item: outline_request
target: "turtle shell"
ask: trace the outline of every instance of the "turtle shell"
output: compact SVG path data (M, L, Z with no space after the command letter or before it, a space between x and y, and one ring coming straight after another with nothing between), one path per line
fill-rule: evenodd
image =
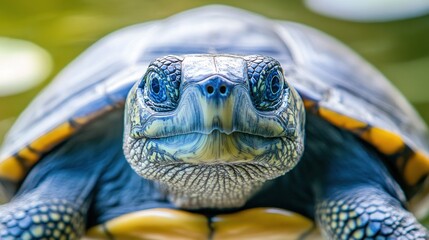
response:
M414 192L420 192L423 197L429 188L423 184L429 173L429 152L427 130L423 122L407 101L383 76L350 50L335 40L318 31L296 23L270 20L248 12L228 7L216 6L209 6L185 12L164 20L135 25L118 31L102 39L80 56L56 77L53 81L27 108L21 115L7 136L0 154L0 200L7 201L14 193L17 187L29 170L44 154L79 130L82 126L101 117L112 109L123 108L125 99L132 85L142 77L149 62L158 57L171 54L221 53L249 55L254 54L268 55L278 60L283 66L286 78L293 84L302 97L309 114L317 114L339 127L347 129L374 146L382 153L388 156L385 160L397 168L398 175L406 191L415 196Z

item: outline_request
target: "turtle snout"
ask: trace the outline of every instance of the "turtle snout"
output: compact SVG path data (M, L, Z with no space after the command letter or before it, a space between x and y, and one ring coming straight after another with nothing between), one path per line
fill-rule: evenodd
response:
M232 89L236 84L220 76L214 76L212 77L207 79L198 84L200 87L204 95L208 98L217 98L222 99L227 98L230 94Z

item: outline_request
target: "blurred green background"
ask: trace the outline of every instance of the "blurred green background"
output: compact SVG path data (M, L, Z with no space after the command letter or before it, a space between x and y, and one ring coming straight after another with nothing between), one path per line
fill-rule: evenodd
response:
M128 25L151 20L164 18L184 10L208 4L219 3L243 8L269 17L300 22L322 30L344 42L384 73L405 95L413 104L428 123L429 121L429 60L429 16L405 20L382 23L357 23L332 19L314 13L307 9L302 1L295 0L237 1L169 1L165 0L151 1L131 0L127 1L117 0L42 0L36 1L14 0L0 0L0 36L12 37L26 40L36 43L50 53L54 62L54 68L49 78L41 84L30 90L16 95L5 97L0 97L0 142L18 115L38 92L68 63L94 42L110 32Z

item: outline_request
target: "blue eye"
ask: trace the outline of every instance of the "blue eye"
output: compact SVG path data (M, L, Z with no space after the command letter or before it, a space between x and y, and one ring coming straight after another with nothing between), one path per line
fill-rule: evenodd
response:
M250 92L253 104L255 108L261 111L271 111L276 110L280 105L281 107L284 97L284 93L287 93L288 87L283 75L283 72L280 63L273 58L259 55L250 55L245 57L247 64Z
M152 91L156 94L158 94L160 90L159 82L158 78L154 78L153 80L152 78L151 85Z
M278 77L277 76L273 76L275 77L272 77L270 85L272 95L273 94L275 94L279 92L280 88L280 81Z
M284 81L282 78L282 73L276 69L272 71L271 71L269 75L267 76L266 81L265 96L266 100L273 101L277 99L281 96L282 88L283 90Z
M279 69L275 68L268 71L263 75L260 75L256 82L250 83L252 87L251 92L253 99L254 106L261 111L270 111L274 110L280 106L282 102L282 98L285 86L285 81L282 73Z
M156 72L150 72L147 76L147 80L145 80L149 82L150 89L148 91L149 98L155 103L162 103L166 101L167 99L167 94L166 83L167 79Z
M165 57L159 58L150 63L144 76L139 84L139 87L142 91L145 104L155 111L160 112L172 111L177 107L180 96L181 74L181 61L178 57L172 56L167 56Z

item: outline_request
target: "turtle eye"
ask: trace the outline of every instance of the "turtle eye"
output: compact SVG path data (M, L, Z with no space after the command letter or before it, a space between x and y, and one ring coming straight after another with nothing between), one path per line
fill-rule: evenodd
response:
M284 80L282 74L279 70L275 69L273 72L272 70L270 74L266 79L266 83L265 94L266 100L273 101L274 101L280 97L284 84Z
M179 91L181 79L181 60L174 56L167 56L162 58L157 59L149 65L147 72L142 81L139 87L143 90L145 103L155 111L162 112L174 110L177 106L179 99Z
M249 82L252 100L255 107L256 108L261 111L272 111L276 109L280 106L282 102L282 98L284 91L287 87L286 83L284 79L280 64L272 58L263 56L253 55L255 56L247 56L246 58L248 66L248 70Z
M150 72L148 75L147 80L149 88L148 91L148 95L153 102L156 103L162 103L166 101L167 99L166 79L163 79L158 73L154 72Z

